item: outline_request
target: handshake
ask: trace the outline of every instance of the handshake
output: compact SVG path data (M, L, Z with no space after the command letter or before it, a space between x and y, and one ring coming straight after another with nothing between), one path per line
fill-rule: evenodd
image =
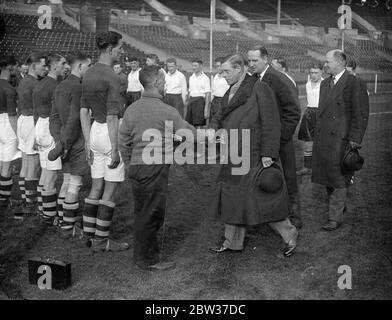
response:
M207 129L206 131L205 129L205 133L204 137L202 136L203 139L207 138L208 142L208 144L217 143L226 144L226 141L223 135L217 137L214 129ZM185 137L177 134L173 134L173 140L176 142L183 142L185 141ZM198 135L198 140L200 137L198 133Z

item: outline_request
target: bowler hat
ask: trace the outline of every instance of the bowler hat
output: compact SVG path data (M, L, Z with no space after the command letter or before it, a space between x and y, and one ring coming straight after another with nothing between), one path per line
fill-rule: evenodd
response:
M256 179L256 187L260 188L263 192L267 193L271 193L271 194L279 192L282 188L283 184L283 178L281 170L279 166L275 162L269 167L262 167L258 173Z
M347 150L346 150L343 156L341 163L341 168L343 173L347 173L360 170L362 167L364 163L364 159L359 153L357 149L349 149Z

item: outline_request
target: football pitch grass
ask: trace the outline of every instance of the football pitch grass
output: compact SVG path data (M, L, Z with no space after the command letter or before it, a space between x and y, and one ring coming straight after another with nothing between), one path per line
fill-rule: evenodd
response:
M130 250L118 253L93 253L78 240L62 240L56 227L47 228L41 225L37 217L29 217L22 223L13 219L9 211L1 213L0 220L1 241L0 250L0 279L3 298L24 299L258 299L392 299L392 111L391 96L371 96L371 115L361 151L365 158L365 164L362 170L355 175L354 182L349 191L348 209L341 228L331 233L320 231L320 227L326 220L326 194L323 187L311 184L309 175L298 179L304 225L300 232L299 244L295 254L289 258L281 258L282 243L280 238L266 225L251 228L248 232L244 250L240 253L212 254L207 249L222 242L223 226L219 221L211 221L208 212L211 194L218 171L218 165L172 165L170 173L166 220L160 234L163 261L176 261L176 267L172 270L151 272L138 269L132 260L133 202L129 180L122 184L117 196L117 206L111 230L114 239L131 242ZM28 283L27 259L31 257L53 258L72 263L72 286L64 291L42 290ZM352 290L341 290L338 286L338 268L343 265L350 266L352 273ZM297 168L302 166L302 155L301 146L296 139ZM82 200L87 194L89 185L87 177L82 190Z

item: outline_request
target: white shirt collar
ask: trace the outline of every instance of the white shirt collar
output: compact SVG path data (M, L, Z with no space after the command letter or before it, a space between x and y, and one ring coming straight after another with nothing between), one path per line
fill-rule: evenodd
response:
M220 73L216 73L215 78L223 78L221 74Z
M261 81L264 76L269 67L269 66L268 64L264 71L260 74L260 79Z
M341 77L345 71L345 69L343 69L340 73L334 76L335 77L334 84L336 84Z
M131 73L133 74L140 71L142 69L140 68L136 69L138 70L131 70L130 74Z
M198 77L196 73L193 73L193 75L195 78L199 78L203 76L204 74L203 70Z
M175 72L172 73L168 72L167 73L168 76L175 76L176 75L178 70L176 68Z

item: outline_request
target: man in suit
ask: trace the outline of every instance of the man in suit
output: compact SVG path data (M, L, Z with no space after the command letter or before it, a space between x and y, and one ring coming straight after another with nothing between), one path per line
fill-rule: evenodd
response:
M281 160L292 208L290 219L297 228L302 228L302 221L299 206L299 201L296 171L295 154L293 140L293 135L301 117L301 113L299 101L296 88L290 80L282 73L269 66L268 61L268 52L263 46L256 46L247 52L249 61L248 68L250 72L259 76L260 80L268 84L274 92L279 110L281 122L281 129L280 148L279 155Z
M273 58L271 62L271 66L278 71L286 75L294 85L297 89L297 85L295 81L288 73L288 69L286 60L280 57L276 58Z
M281 130L279 110L277 108L273 90L265 83L247 74L245 67L245 59L240 54L235 54L226 58L222 65L222 75L230 86L229 90L224 94L218 111L213 117L210 124L210 128L207 132L210 144L215 140L215 130L223 129L228 130L249 130L249 138L248 143L242 136L236 143L236 139L228 139L228 150L237 145L248 146L250 170L245 174L236 174L231 171L236 167L230 156L227 164L221 163L221 168L217 178L217 187L214 192L214 198L211 204L212 214L220 217L225 224L225 241L217 247L210 248L211 252L220 253L228 251L242 251L244 246L246 227L267 223L281 236L284 243L283 256L288 257L293 254L297 244L298 231L289 220L290 210L289 196L288 195L279 161L280 138ZM277 175L272 180L281 182L281 188L264 192L257 182L258 172L272 166L270 170L277 170Z
M368 107L368 99L363 99L367 94L360 81L346 70L346 55L340 50L332 50L326 54L326 71L331 76L322 81L320 88L319 113L314 136L314 143L312 167L312 182L326 186L329 199L328 220L321 228L326 231L336 230L341 224L343 220L343 213L346 209L347 189L350 183L353 172L344 173L341 168L341 161L346 150L351 149L359 149L367 126L369 112Z

